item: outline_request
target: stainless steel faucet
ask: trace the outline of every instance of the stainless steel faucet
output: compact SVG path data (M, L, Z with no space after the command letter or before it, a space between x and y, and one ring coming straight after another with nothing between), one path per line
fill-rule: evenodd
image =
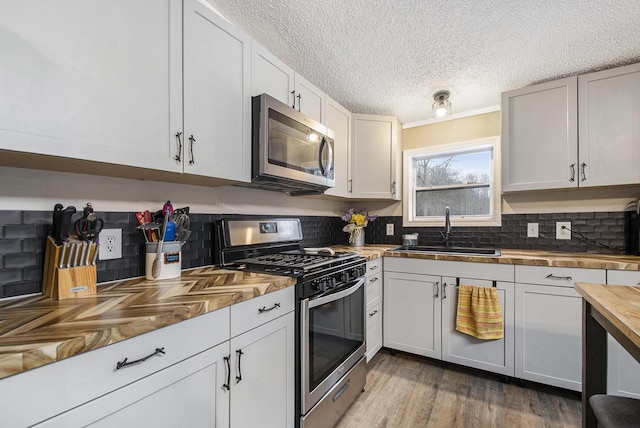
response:
M450 213L450 208L446 205L445 212L445 221L444 232L440 232L443 238L443 242L444 246L449 246L449 240L451 232Z

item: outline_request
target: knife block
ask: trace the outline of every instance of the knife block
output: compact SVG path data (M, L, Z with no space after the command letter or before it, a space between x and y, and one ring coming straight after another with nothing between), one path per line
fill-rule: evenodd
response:
M62 247L55 244L53 238L49 236L47 239L43 277L43 287L42 291L44 295L56 300L85 297L96 293L97 274L95 265L90 265L64 268L60 268L59 265ZM94 252L98 248L94 245Z

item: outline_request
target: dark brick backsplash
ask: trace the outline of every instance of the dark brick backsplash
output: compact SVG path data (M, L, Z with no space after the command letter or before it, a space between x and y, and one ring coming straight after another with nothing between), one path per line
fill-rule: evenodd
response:
M579 239L574 235L571 240L563 241L555 240L555 221L572 221L572 230L611 248L625 248L625 212L583 213L534 214L517 214L503 215L501 227L454 227L451 236L451 245L461 246L556 251L574 251L598 253L613 253L612 250ZM9 297L40 292L44 258L45 241L51 227L51 211L0 211L0 297ZM98 283L145 275L145 247L143 235L136 227L137 223L134 213L110 212L95 212L105 220L105 228L122 228L123 258L115 260L97 261ZM213 255L214 221L222 217L250 217L237 215L203 214L191 214L192 236L182 248L182 268L190 268L213 264ZM440 227L422 228L402 228L402 217L382 217L368 225L365 230L367 243L401 245L403 233L418 232L420 245L436 245L441 242ZM304 239L301 244L305 247L317 247L348 243L348 234L342 231L345 223L338 217L301 216ZM540 238L526 238L526 229L529 222L539 223ZM395 236L386 236L387 223L394 224Z

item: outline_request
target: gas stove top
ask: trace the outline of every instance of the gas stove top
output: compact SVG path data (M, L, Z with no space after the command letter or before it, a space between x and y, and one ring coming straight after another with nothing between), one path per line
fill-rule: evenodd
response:
M254 271L260 271L291 276L297 276L323 269L338 267L359 257L356 253L341 252L330 254L325 254L313 251L310 253L304 250L298 250L286 251L278 253L236 260L233 264L242 269Z
M306 276L312 273L345 267L353 262L364 263L364 259L355 253L345 252L335 252L329 248L301 248L302 232L299 219L290 219L279 219L250 220L242 219L222 219L216 222L216 236L214 242L214 259L216 264L228 268L298 277Z

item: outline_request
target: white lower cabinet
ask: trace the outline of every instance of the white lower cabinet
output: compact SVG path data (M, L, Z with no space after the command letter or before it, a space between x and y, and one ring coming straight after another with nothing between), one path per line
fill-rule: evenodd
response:
M228 355L228 342L215 347L90 402L37 425L44 428L80 426L103 427L162 427L171 428L179 426L200 427L229 426L229 398L220 387L226 380L226 367L222 359Z
M285 315L231 339L231 353L232 369L230 393L230 422L232 427L267 427L282 428L294 426L294 313L290 312Z
M366 323L366 359L368 363L382 347L382 293L383 273L382 269L383 263L383 258L378 258L367 262L365 280Z
M442 359L449 362L511 376L514 374L514 286L513 282L495 282L499 297L504 321L504 338L495 340L483 340L456 331L457 300L458 292L456 285L456 278L446 276L443 280L443 290L447 294L442 296ZM493 281L465 278L459 278L461 284L492 287Z
M502 374L513 375L514 371L513 359L514 337L513 316L513 266L477 264L473 263L385 258L384 287L383 337L385 347L443 360ZM480 340L456 331L455 324L457 309L457 283L492 287L495 280L499 293L505 329L504 338L496 340Z
M605 270L526 266L516 265L515 270L515 327L515 377L578 391L581 391L582 367L582 299L573 286L574 282L606 283Z
M440 285L440 276L384 271L383 339L385 347L424 356L441 359L441 307L438 292Z
M239 427L262 426L283 428L294 426L294 287L289 287L215 311L108 346L0 380L0 393L7 407L3 410L2 427L40 426L45 427L95 426L100 427L122 426L129 427ZM159 348L164 352L153 352Z
M608 365L607 369L608 377L608 394L612 395L623 396L634 398L640 398L640 363L633 358L611 335L608 335ZM629 271L607 270L607 284L622 286L640 286L640 272L636 271Z

